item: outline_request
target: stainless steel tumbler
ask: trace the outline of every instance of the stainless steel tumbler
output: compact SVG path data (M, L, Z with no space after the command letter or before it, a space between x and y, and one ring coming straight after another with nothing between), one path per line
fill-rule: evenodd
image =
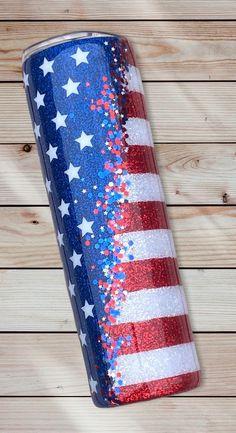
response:
M145 107L143 88L139 71L136 66L133 52L126 38L122 36L89 31L69 34L53 38L28 48L23 54L23 79L46 187L70 298L85 360L92 397L97 406L111 406L148 399L191 389L199 384L199 366L188 318L188 312L180 279L173 240L167 217L165 201L154 153L152 135Z

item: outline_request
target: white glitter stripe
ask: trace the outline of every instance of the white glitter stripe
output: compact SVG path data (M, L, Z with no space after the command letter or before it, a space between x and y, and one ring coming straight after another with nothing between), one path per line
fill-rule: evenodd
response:
M159 229L155 230L150 230L130 232L121 234L114 235L114 239L120 241L127 250L121 249L120 253L123 253L123 258L120 258L121 262L128 262L134 260L142 260L154 258L171 257L176 257L175 249L171 230L167 229ZM131 241L133 243L130 245Z
M150 173L142 173L140 174L130 174L121 176L121 180L127 184L126 188L129 194L127 198L129 202L146 201L165 201L164 193L162 187L159 175Z
M130 117L126 122L125 125L126 131L127 129L128 138L126 138L126 141L128 145L143 145L150 146L154 147L153 142L152 134L149 121L145 119L139 118Z
M128 90L138 92L144 94L144 91L141 77L140 72L138 68L132 65L129 65L128 68L128 72L126 73L126 77L128 81Z
M162 379L188 373L200 370L195 347L195 344L192 342L154 350L135 353L121 356L117 358L117 371L121 372L121 376L123 381L123 385L129 385ZM116 382L115 385L120 386Z
M117 319L117 323L139 322L156 318L175 316L188 314L188 311L182 286L172 286L168 287L163 287L155 289L145 289L133 292L129 292L126 294L126 298L121 307L120 314Z

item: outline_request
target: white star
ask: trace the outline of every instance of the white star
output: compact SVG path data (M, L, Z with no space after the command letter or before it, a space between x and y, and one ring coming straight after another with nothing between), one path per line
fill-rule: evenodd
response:
M91 139L93 138L93 135L88 135L83 131L82 130L81 136L78 138L74 140L80 144L80 147L81 151L84 147L88 146L86 147L92 147Z
M79 48L78 48L75 54L70 57L74 58L76 61L76 66L77 66L81 63L88 63L87 57L89 53L89 51L83 51Z
M45 94L40 94L39 90L38 92L37 90L37 94L35 98L34 99L35 103L36 102L38 110L40 106L45 106L44 101Z
M65 121L67 117L67 115L65 115L61 114L58 110L56 116L56 117L51 120L55 123L56 127L56 130L61 127L66 127L66 125Z
M81 82L73 82L69 77L67 84L61 87L66 90L67 96L67 97L71 95L72 94L78 94L78 90L77 88L80 83Z
M44 56L44 59L43 64L38 67L43 71L44 78L48 73L52 73L54 72L52 67L54 62L54 60L50 61L48 61Z
M51 181L46 178L45 181L46 188L48 193L51 192L52 192L51 187Z
M24 71L23 73L23 79L24 85L25 87L29 86L29 74L26 74Z
M108 41L106 41L105 40L104 45L108 45Z
M74 164L70 163L69 168L65 171L63 172L66 173L68 175L69 181L70 183L71 181L71 180L75 179L79 179L79 175L78 172L80 168L80 167L73 166L73 165Z
M57 152L58 147L56 146L54 147L50 144L49 144L49 148L47 152L46 153L49 157L50 158L50 162L54 159L58 159Z
M62 246L64 246L63 238L64 234L59 232L59 229L58 232L57 237L60 248Z
M84 306L80 308L84 311L85 317L85 318L90 317L88 316L94 317L92 310L93 310L94 306L94 304L89 304L87 301L86 299Z
M81 260L82 254L78 254L74 251L76 250L73 250L73 254L70 258L70 260L71 260L73 264L73 268L77 267L75 266L81 266L79 267L83 266L81 264Z
M75 296L75 292L74 291L75 285L70 282L72 281L69 281L69 284L68 289L70 293L71 297L74 296Z
M96 393L97 391L96 387L97 387L98 384L97 381L95 381L92 377L92 375L89 380L89 382L91 393Z
M69 215L69 210L68 210L70 203L65 203L63 199L62 198L60 206L58 206L59 211L60 210L62 218L66 215Z
M80 335L79 335L82 346L87 346L86 337L86 333L83 333L81 329L80 331Z
M87 221L86 218L83 217L82 222L81 224L77 226L77 227L81 229L82 233L82 238L85 234L89 233L93 234L92 226L94 222L95 221Z
M35 122L34 125L34 133L37 140L40 136L41 138L40 131L40 123L38 126Z

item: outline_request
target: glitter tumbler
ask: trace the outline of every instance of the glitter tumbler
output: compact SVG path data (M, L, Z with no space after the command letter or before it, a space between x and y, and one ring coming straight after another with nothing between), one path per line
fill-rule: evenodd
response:
M142 83L131 46L124 36L89 31L64 35L44 41L27 49L23 56L23 79L44 179L71 303L85 361L92 399L97 406L108 407L158 397L191 389L199 384L199 366L189 320L185 298L180 279L173 240L167 217L165 201L155 159L152 135L145 106Z

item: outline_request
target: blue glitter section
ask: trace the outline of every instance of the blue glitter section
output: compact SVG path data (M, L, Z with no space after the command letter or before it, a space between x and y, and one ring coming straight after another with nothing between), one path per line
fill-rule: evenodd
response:
M49 197L55 228L64 234L64 248L59 248L68 285L71 280L75 285L75 296L71 300L77 328L87 334L87 346L83 346L84 354L88 376L92 376L98 383L97 392L92 395L95 403L99 406L108 406L113 403L109 392L108 369L106 353L99 341L101 330L99 324L104 316L104 303L107 295L102 295L98 288L98 281L105 281L102 270L106 264L110 267L111 250L112 230L107 227L107 219L113 219L112 212L115 208L115 204L121 196L119 192L109 196L107 215L101 212L94 216L95 202L103 199L104 189L114 178L112 171L104 169L104 156L101 152L107 139L108 130L112 129L114 122L109 117L105 118L103 106L97 110L91 111L91 104L101 97L102 77L107 77L107 82L112 84L115 96L120 94L120 82L114 79L114 72L119 75L119 64L127 65L124 48L130 50L126 40L118 37L103 37L84 39L75 39L46 49L36 53L27 59L24 65L24 72L29 75L29 84L26 88L27 97L33 123L40 124L40 137L38 141L38 148L44 178L50 179L52 192ZM81 239L81 231L78 227L84 217L89 221L94 221L93 225L94 239L89 233ZM80 144L75 141L83 132L93 135L92 142L93 146L80 150ZM66 97L66 92L63 88L69 78L75 82L79 82L78 93ZM77 65L72 57L79 46L82 51L88 52L88 62ZM64 172L68 169L70 163L80 167L79 178L69 182L68 177ZM56 117L57 111L66 116L66 128L60 127L57 131L52 119ZM41 67L45 57L49 61L53 60L53 73L49 73L44 77ZM93 310L94 316L86 319L81 308L86 302L96 305ZM74 269L70 258L74 251L82 255L81 266ZM69 204L69 214L62 218L58 208L62 199ZM52 159L51 164L47 153L49 144L56 146L58 159ZM44 100L45 106L37 107L34 101L37 91L45 95ZM122 156L108 156L110 164L122 163ZM101 250L109 250L109 257L101 257ZM115 308L109 312L115 317L119 314ZM115 274L118 279L125 279L125 274ZM122 338L117 343L116 354L122 342ZM119 396L119 388L115 387L114 392ZM108 274L107 283L112 284ZM114 56L117 60L117 66L114 62ZM86 240L91 246L85 245ZM123 384L121 379L119 385ZM115 48L112 52L111 47Z

